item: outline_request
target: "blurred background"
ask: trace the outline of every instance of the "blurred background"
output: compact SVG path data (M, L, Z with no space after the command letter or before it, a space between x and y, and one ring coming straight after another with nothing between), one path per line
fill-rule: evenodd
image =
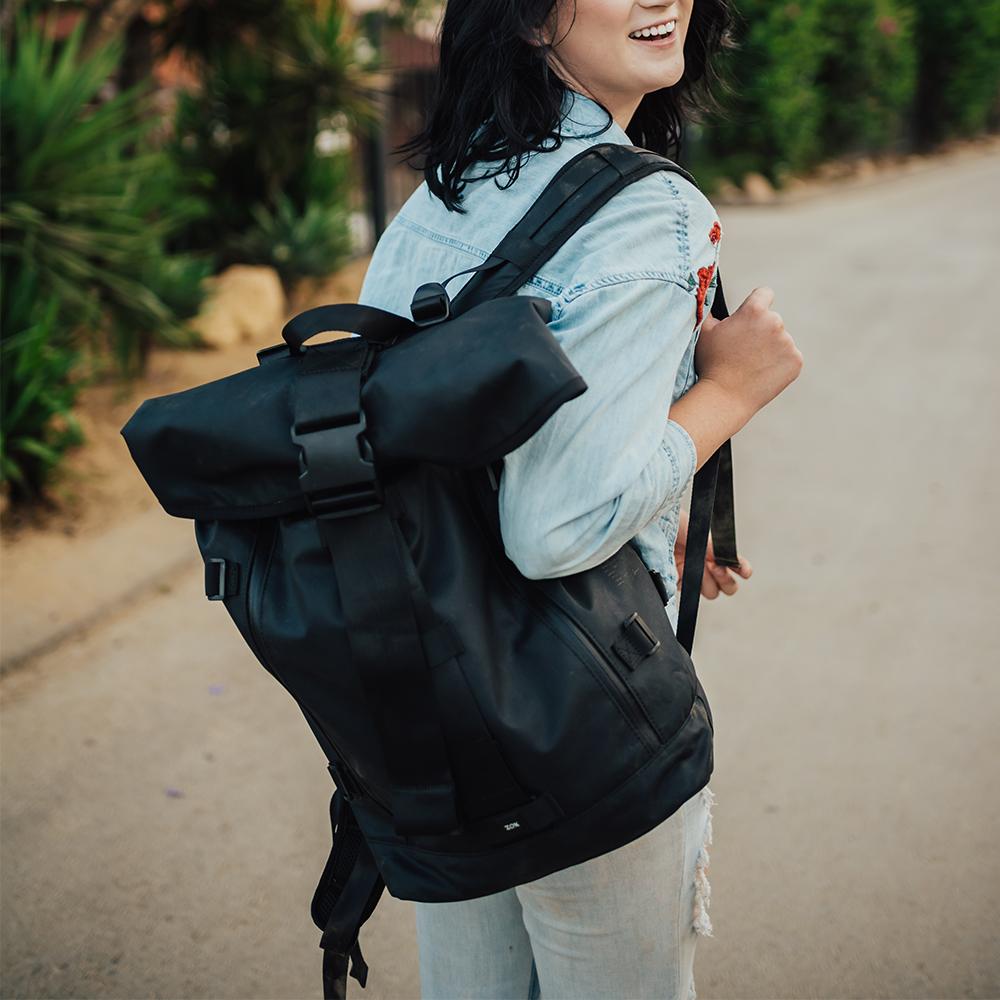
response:
M227 618L206 602L191 524L164 515L131 460L118 431L142 400L247 369L293 314L323 302L354 301L375 242L422 177L392 151L419 129L434 83L441 6L429 0L8 0L0 5L0 542L0 722L0 993L13 997L320 997L318 936L307 909L329 845L326 765L296 707L258 666ZM725 115L688 126L679 158L721 213L728 308L765 283L806 360L802 376L734 441L739 541L756 572L735 595L702 602L696 660L717 720L715 839L712 868L714 937L700 941L695 973L700 997L1000 997L1000 797L994 516L1000 505L994 454L1000 423L995 269L1000 263L1000 0L739 0L737 48L724 57ZM412 904L386 896L362 933L372 997L418 997Z

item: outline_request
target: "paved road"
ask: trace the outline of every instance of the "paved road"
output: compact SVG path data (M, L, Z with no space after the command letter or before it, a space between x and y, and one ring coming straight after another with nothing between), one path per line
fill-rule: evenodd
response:
M996 621L998 387L1000 230L1000 156L994 152L782 209L723 208L723 270L732 309L755 285L768 284L807 361L800 379L735 439L739 540L756 571L737 596L703 603L695 654L717 728L711 913L716 937L700 942L695 973L700 998L997 997L1000 993L1000 798L998 791L1000 677ZM33 997L318 998L320 953L307 908L328 844L325 761L294 704L255 663L220 606L205 600L193 537L191 562L165 588L3 680L2 789L3 996ZM361 937L372 968L367 991L351 991L372 1000L418 997L412 904L386 896Z

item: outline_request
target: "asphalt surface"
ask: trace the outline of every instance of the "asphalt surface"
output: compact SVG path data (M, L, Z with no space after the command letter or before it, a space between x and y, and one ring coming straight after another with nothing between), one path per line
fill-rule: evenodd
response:
M735 596L702 601L694 659L713 708L716 732L711 915L715 937L700 939L695 967L699 998L1000 997L1000 796L996 792L1000 751L995 514L1000 507L998 365L1000 155L994 151L779 208L722 207L722 271L731 310L756 286L767 284L806 361L801 377L734 439L738 541L755 570ZM158 588L2 678L0 861L3 997L320 998L320 952L308 905L329 845L325 760L293 701L256 663L221 606L204 599L201 562L191 533L191 559ZM371 969L366 991L349 979L350 996L384 1000L419 997L412 903L385 896L360 938Z

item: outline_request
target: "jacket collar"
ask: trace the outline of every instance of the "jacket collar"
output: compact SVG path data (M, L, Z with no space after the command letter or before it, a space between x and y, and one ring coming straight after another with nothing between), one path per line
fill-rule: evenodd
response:
M562 109L563 119L561 129L562 135L573 136L587 135L605 127L609 117L601 108L595 100L568 87L563 96ZM610 125L596 137L601 141L619 143L628 145L632 144L626 132L612 119Z

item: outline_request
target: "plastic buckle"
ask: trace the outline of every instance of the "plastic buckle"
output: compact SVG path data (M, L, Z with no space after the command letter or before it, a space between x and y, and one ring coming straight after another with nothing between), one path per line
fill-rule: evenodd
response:
M219 557L210 557L205 562L205 589L206 597L210 600L219 600L238 592L239 565Z
M640 650L643 658L650 656L660 648L661 643L651 631L638 612L634 612L623 624L623 628L631 632L633 641L640 637L646 641L647 648Z
M411 302L411 313L415 324L419 327L427 326L440 322L449 318L451 314L451 301L443 285L436 282L422 284L416 291Z
M318 519L345 517L376 510L383 505L383 492L376 475L370 446L364 434L366 424L363 410L359 410L356 422L299 431L297 426L292 426L292 439L299 447L300 484L310 513Z

